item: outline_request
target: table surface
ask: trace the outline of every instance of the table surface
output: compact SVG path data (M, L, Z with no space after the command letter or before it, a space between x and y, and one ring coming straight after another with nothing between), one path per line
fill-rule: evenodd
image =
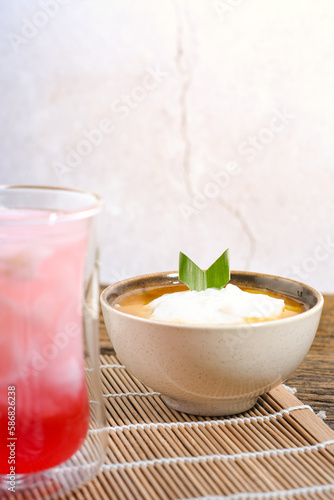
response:
M318 330L312 346L308 354L293 376L286 381L286 384L297 389L296 395L303 403L311 405L314 411L325 411L327 416L324 422L334 430L334 295L324 295L325 302L323 311Z
M313 408L315 412L326 411L326 416L325 423L334 430L334 295L324 295L325 300L324 307L318 330L311 349L302 363L295 373L284 383L291 387L296 388L296 395L303 403L308 404ZM112 354L113 350L111 345L103 322L102 315L100 315L100 342L102 354Z

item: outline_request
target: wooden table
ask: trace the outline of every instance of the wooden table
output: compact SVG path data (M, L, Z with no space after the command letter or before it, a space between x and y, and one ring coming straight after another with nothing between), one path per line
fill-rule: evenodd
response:
M308 404L317 412L321 410L325 410L327 417L324 422L334 430L334 295L324 295L325 300L324 307L318 331L312 346L308 354L301 365L290 379L286 381L286 384L297 389L296 395L303 403Z
M254 407L243 415L223 418L198 417L176 412L168 408L160 394L150 390L131 375L116 357L109 339L100 312L101 375L102 387L106 410L106 431L108 435L108 448L104 463L98 475L88 483L60 497L64 500L173 500L195 498L206 499L212 494L227 499L255 498L268 498L268 492L275 493L270 498L288 498L299 500L328 500L334 498L334 336L332 332L334 321L334 296L326 296L323 314L313 346L298 370L285 384L297 390L296 397L282 385L261 396ZM0 493L1 498L29 500L45 498L42 485L19 497ZM324 422L315 414L325 410L327 417Z
M334 295L325 295L325 303L318 331L313 344L308 354L293 376L286 381L286 384L297 389L296 395L303 403L308 404L313 408L315 412L325 411L327 416L324 422L334 430ZM102 317L100 314L100 332L101 354L111 354L114 352L111 346Z
M279 498L326 500L334 498L334 338L332 333L334 322L334 296L326 296L323 314L313 346L298 370L285 384L297 390L296 397L282 385L261 396L255 406L243 415L223 418L198 417L180 413L168 408L160 394L150 390L131 375L116 357L109 339L100 312L101 376L103 394L105 399L108 446L105 461L98 475L88 483L77 489L60 496L64 500L173 500L191 498L207 498L211 495L222 495L226 499L255 498L268 498L268 493L281 493ZM23 500L44 499L45 488L42 484L18 497L1 492L0 497L9 500L19 498ZM327 417L324 423L315 413L325 410Z

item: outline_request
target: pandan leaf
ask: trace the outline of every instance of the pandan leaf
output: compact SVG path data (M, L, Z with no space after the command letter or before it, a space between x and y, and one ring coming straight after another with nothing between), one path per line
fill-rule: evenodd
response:
M197 266L194 262L181 252L179 256L179 279L188 286L189 290L195 290L200 291L209 288L216 288L220 289L226 285L230 279L229 256L229 250L227 249L205 272Z

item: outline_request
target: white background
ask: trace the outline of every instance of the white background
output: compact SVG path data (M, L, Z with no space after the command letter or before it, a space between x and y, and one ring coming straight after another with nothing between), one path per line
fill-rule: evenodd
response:
M331 0L112 0L0 0L1 57L1 147L0 182L59 185L94 190L107 200L107 213L101 260L101 280L105 283L147 272L177 269L179 251L186 253L202 268L208 267L226 248L230 247L232 268L279 274L301 279L325 292L334 292L334 4Z

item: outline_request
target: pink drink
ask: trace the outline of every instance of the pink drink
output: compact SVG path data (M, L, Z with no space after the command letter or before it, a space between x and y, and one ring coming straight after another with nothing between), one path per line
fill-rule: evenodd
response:
M10 225L0 225L0 435L2 439L0 450L0 474L8 474L8 449L4 441L9 437L8 424L8 387L15 387L15 400L16 474L35 472L50 468L68 459L79 449L85 439L89 422L89 410L83 358L83 336L82 299L85 263L90 223L90 219L57 221L58 214L42 210L0 209L0 222L13 221ZM29 219L27 224L15 225L15 220Z

